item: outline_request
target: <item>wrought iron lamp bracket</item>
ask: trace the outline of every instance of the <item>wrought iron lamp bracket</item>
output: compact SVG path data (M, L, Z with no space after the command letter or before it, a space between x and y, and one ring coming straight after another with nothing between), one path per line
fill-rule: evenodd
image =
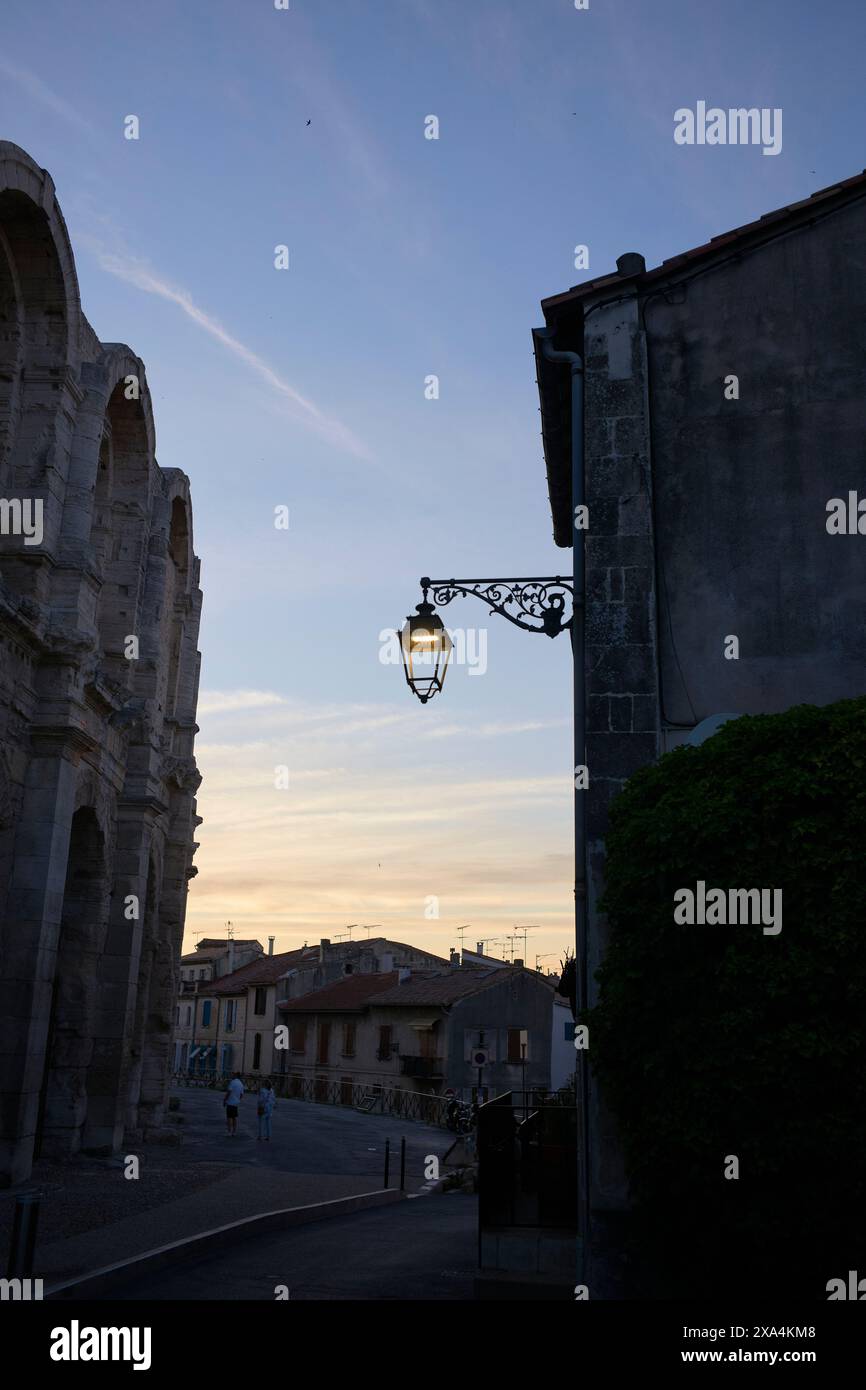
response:
M521 629L554 637L572 625L574 602L573 584L571 580L549 577L434 580L424 576L420 582L425 603L432 589L434 606L443 607L459 596L474 596L489 604L489 612L499 614ZM567 615L566 603L571 609Z

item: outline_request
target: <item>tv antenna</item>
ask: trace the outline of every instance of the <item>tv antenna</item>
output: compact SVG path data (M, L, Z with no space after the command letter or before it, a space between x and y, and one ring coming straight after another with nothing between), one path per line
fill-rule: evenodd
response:
M365 930L367 934L366 940L369 941L369 934L372 929L381 930L380 924L350 924L349 929L350 936L352 928Z
M523 951L522 958L525 964L527 959L528 943L528 939L527 934L529 930L533 930L540 929L540 924L527 924L520 926L514 926L514 937L517 938L522 934L523 938Z

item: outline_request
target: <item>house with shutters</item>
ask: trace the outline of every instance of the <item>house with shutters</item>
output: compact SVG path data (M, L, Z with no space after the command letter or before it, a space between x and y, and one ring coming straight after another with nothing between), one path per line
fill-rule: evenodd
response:
M175 1006L172 1057L172 1073L186 1072L190 1067L190 1057L197 1037L201 1043L202 1023L209 1029L214 1005L210 991L216 980L263 956L262 944L256 939L234 939L226 938L204 938L197 943L195 950L181 956L178 975L178 992ZM203 1048L199 1046L197 1056L201 1057Z
M250 1077L271 1075L279 1068L274 1043L278 1001L302 996L331 982L355 976L368 976L390 972L396 967L445 968L446 960L412 945L381 938L333 943L328 939L287 952L273 954L274 938L270 938L268 955L257 954L252 960L216 978L181 981L190 991L179 996L175 1040L175 1071L182 1074L218 1072L221 1076L237 1070ZM232 942L233 947L248 947L248 942ZM195 964L189 970L202 969Z
M491 968L454 964L436 971L403 968L376 976L348 978L279 1005L279 1015L287 1027L287 1047L278 1051L275 1074L283 1093L355 1105L364 1093L400 1090L437 1096L452 1093L465 1100L486 1099L509 1091L550 1090L554 985L544 977L517 964Z

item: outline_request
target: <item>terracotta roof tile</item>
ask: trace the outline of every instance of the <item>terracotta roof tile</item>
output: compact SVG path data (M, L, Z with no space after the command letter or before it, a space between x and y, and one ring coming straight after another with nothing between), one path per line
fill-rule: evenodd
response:
M455 968L425 979L416 974L375 1000L377 1006L437 1004L445 1006L520 972L520 967L508 966L486 972L475 967Z
M229 975L220 976L214 983L210 993L220 995L243 993L248 986L274 983L290 969L304 962L312 962L318 959L318 947L305 947L294 951L261 957L240 967Z
M360 1011L376 996L393 988L398 979L398 971L380 973L354 974L322 988L308 993L295 1000L285 1001L278 1005L279 1011L313 1013L323 1011Z

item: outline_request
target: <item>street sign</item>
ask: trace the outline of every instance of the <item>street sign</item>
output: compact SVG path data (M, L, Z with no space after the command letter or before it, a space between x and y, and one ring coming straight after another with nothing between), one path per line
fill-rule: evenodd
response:
M487 1050L483 1048L475 1048L472 1053L472 1065L479 1067L486 1065L489 1061L489 1054Z

